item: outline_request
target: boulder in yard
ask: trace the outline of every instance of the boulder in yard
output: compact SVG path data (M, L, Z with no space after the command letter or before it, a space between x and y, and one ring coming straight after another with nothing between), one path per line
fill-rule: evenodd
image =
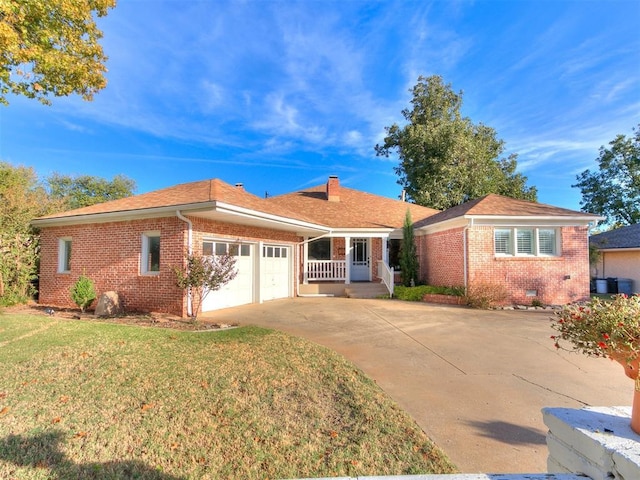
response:
M124 311L123 305L117 292L113 291L108 291L100 295L95 311L95 315L98 317L109 317L117 315Z

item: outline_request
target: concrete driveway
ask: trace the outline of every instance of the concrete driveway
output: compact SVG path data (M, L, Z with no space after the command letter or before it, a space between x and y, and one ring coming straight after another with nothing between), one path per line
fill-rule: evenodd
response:
M391 300L364 300L340 298L296 298L206 313L206 320L258 325L281 330L328 347L354 362L410 414L423 429L464 473L531 473L546 472L546 431L540 411L544 406L581 408L586 405L630 405L633 392L633 382L625 377L620 366L610 361L556 350L550 337L549 312L519 311L485 311Z

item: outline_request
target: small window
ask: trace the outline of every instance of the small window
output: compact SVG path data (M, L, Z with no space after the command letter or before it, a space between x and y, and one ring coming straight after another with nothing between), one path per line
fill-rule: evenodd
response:
M141 273L145 274L154 273L158 273L160 270L160 232L149 232L144 234L143 235L142 254Z
M228 244L219 242L215 244L215 255L226 255L227 253L227 245Z
M71 238L62 238L59 240L58 263L58 273L69 273L71 270L71 258L72 242Z
M246 244L242 244L240 247L240 256L250 256L250 245Z
M212 256L213 254L213 243L211 242L203 242L202 255L205 256Z
M517 254L534 255L533 230L529 229L517 229Z
M556 255L556 233L555 229L540 229L538 234L539 242L539 255Z
M512 254L511 245L512 244L511 237L511 229L496 229L494 237L495 243L495 254L504 254L508 255Z
M331 238L321 238L323 239L314 240L308 243L308 256L309 260L331 260Z

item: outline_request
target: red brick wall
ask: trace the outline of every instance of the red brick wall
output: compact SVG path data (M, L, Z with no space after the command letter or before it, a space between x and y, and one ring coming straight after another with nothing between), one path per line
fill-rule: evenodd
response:
M587 227L565 227L561 229L561 256L555 257L494 257L493 227L474 227L468 230L469 240L469 285L481 283L494 283L504 286L510 303L530 304L534 298L545 304L563 304L588 298L589 294L589 276ZM531 297L526 295L526 290L537 290L537 296Z
M475 226L467 230L467 238L468 286L474 286L482 283L500 285L505 291L507 295L506 303L518 303L530 305L534 298L545 304L563 304L588 298L589 294L589 276L587 227L565 227L561 229L562 255L557 257L495 257L494 252L494 228L489 226ZM418 237L417 242L420 265L420 279L429 285L448 286L463 286L464 282L463 228L459 228ZM527 290L537 290L537 296L533 297L527 296Z
M463 228L457 228L418 237L418 254L420 266L419 276L421 281L434 286L464 286L464 278Z
M40 303L60 307L76 307L70 297L69 290L82 273L93 280L98 295L106 291L118 291L128 310L154 311L180 314L183 309L182 292L175 284L175 276L170 266L180 264L186 243L186 224L174 217L158 219L43 228L41 232ZM160 251L160 273L155 275L140 275L140 260L143 232L160 231L161 238ZM58 273L58 240L62 237L72 237L71 273Z
M186 315L186 299L183 291L176 286L173 267L182 264L187 247L187 224L175 217L157 219L43 228L41 234L40 304L62 307L75 307L68 291L82 273L94 281L98 295L109 290L117 291L123 299L128 310L152 311ZM232 240L279 242L285 244L301 241L295 234L273 230L191 218L193 225L193 244L195 253L201 253L202 240L206 237L225 238ZM142 245L142 234L149 231L161 231L160 273L155 275L141 275L139 263ZM57 273L58 263L58 240L63 237L72 237L71 273Z

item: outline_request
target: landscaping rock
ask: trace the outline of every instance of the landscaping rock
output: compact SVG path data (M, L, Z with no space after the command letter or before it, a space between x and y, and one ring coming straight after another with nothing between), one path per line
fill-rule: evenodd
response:
M99 299L96 307L95 314L98 317L111 317L123 313L124 309L118 293L114 291L110 291L102 294Z

